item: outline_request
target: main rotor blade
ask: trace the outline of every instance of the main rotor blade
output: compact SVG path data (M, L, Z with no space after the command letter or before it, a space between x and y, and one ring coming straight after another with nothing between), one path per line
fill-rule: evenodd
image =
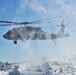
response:
M36 21L32 21L34 22L38 22L48 20L53 18L47 18L45 19L38 20ZM56 18L61 17L63 16L59 16L57 17L53 17Z
M3 21L1 20L0 22L3 23L13 23L17 24L15 23L23 24L27 24L39 22L51 19L52 18L45 18L47 19L36 20L38 21L26 22L17 22L7 21ZM61 17L63 16L59 16L57 17L53 17L56 18Z
M6 21L0 21L2 23L18 23L18 22Z
M14 23L4 24L0 24L0 26L15 26L22 25L33 24L39 24L48 23L52 23L50 22L41 22L35 23L30 22L26 23Z
M0 24L0 26L14 26L19 24L15 24L11 23L13 24Z
M0 21L2 23L8 23L19 24L28 24L40 22L46 20L51 19L49 18L45 19L39 20L36 21L28 22L18 22L6 21Z
M42 22L45 22L45 20L47 24L48 22L47 21L53 18L45 18L47 19L36 20L38 21L26 22L20 22L26 24L26 23L30 24L34 24ZM63 16L59 16L57 17L53 17L56 18L61 17ZM51 23L51 22L50 21L50 23Z

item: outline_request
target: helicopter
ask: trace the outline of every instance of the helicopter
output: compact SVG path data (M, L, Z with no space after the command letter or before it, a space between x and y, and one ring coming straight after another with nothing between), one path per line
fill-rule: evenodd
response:
M50 39L54 41L54 44L55 42L56 44L55 39L71 36L67 33L66 34L64 33L65 29L65 24L64 26L63 21L62 19L62 24L58 26L61 26L61 29L60 29L58 34L50 33L43 31L41 27L39 27L27 26L10 29L7 33L6 32L3 36L4 38L9 40L13 40L14 44L17 44L17 41L20 40L22 41L27 40L46 40ZM0 21L2 23L8 23L6 24L0 25L1 26L6 26L19 25L23 25L24 24L25 25L30 24L43 23L43 20L46 20L44 19L42 20L41 20L30 22L18 22L4 21ZM49 19L49 18L48 17L48 19Z

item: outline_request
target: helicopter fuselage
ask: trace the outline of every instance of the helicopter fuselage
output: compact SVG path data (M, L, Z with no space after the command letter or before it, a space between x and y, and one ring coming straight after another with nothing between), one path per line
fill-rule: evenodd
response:
M36 27L26 26L27 27L22 27L14 28L10 30L5 34L3 36L4 38L9 40L13 40L16 45L17 41L18 40L22 40L20 41L29 40L42 40L51 39L52 38L51 35L55 35L53 37L55 40L56 36L55 34L48 33L43 31L40 27Z
M46 40L51 39L55 42L54 40L59 38L71 36L67 33L65 35L64 30L65 26L64 28L62 24L61 27L61 28L58 34L56 34L45 32L39 27L34 27L30 26L22 27L14 28L10 30L5 34L2 36L6 39L15 41L14 42L14 44L17 44L18 39L19 40L23 41L30 40Z

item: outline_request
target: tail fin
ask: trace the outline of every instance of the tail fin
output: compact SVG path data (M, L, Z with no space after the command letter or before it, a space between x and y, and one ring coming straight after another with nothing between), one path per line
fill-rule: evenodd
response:
M63 21L64 23L64 17L62 20L62 24L61 25L57 25L57 26L61 26L61 28L58 34L57 35L58 38L64 37L65 33L64 35L65 30L65 26L66 26L68 25L64 25Z

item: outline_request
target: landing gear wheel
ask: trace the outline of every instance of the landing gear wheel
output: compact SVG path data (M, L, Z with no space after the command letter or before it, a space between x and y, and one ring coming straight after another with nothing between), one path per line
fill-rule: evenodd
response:
M17 41L14 41L14 44L17 44Z

